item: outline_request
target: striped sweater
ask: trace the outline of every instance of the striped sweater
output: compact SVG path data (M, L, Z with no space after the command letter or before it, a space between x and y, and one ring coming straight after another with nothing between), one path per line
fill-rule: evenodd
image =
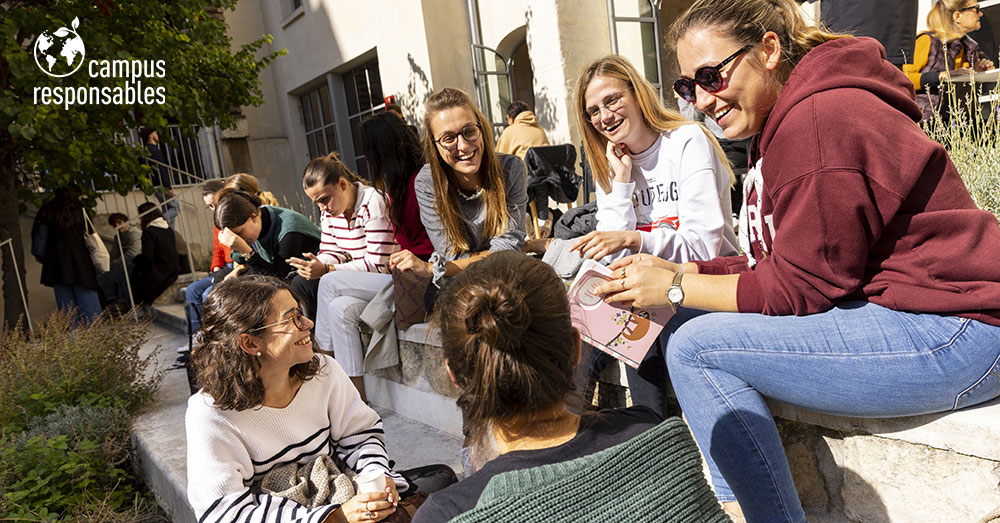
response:
M347 219L344 215L334 216L324 211L321 216L321 227L322 233L319 253L316 256L325 264L332 264L336 270L347 270L382 273L388 273L388 258L396 246L393 228L388 213L386 199L373 187L358 183L355 207L351 218Z
M262 406L242 411L222 410L214 407L212 397L201 391L190 397L186 413L188 498L199 522L320 522L338 506L332 505L307 509L290 500L266 494L253 495L249 486L274 467L293 462L303 464L321 454L336 455L359 474L369 469L389 471L381 418L364 404L342 368L330 356L318 355L321 363L320 372L302 385L289 405L281 409ZM410 488L401 475L390 473L400 493Z

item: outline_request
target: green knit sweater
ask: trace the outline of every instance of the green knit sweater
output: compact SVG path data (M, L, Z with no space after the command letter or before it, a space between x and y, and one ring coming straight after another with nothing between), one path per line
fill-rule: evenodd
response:
M590 455L564 462L502 473L492 478L480 497L475 508L452 519L452 523L543 522L662 522L721 523L730 521L711 491L703 474L700 453L685 424L680 418L672 417L633 439Z
M260 245L256 250L258 255L266 262L273 263L274 254L278 252L278 244L285 235L291 232L297 232L316 239L320 239L320 228L308 218L298 212L284 208L264 205L260 209L266 209L269 215L270 223L267 230L263 230L255 243ZM233 253L233 259L238 263L244 263L244 258L238 253Z

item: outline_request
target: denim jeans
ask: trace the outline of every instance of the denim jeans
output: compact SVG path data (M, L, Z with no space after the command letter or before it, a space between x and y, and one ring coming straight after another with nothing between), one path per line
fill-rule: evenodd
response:
M196 281L188 285L185 289L185 308L195 308L196 312L189 312L189 319L190 331L186 334L192 334L197 332L200 327L200 318L202 311L202 304L204 303L205 295L210 291L213 286L213 279L211 275L207 277Z
M812 315L775 317L757 314L711 313L690 320L671 336L667 350L667 363L674 389L695 437L706 458L718 498L722 501L738 500L749 522L805 521L775 423L763 398L767 396L798 407L829 414L856 417L899 417L946 411L984 402L997 396L1000 389L1000 327L958 317L895 311L868 302L845 302L826 312Z
M53 288L58 309L66 311L76 308L78 308L71 321L73 326L78 326L81 320L88 324L101 314L101 307L99 295L97 290L78 285L66 285L56 284Z

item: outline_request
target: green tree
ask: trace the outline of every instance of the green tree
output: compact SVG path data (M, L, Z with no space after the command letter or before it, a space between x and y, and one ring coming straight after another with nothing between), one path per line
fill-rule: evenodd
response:
M268 52L269 35L234 50L224 22L224 12L235 8L237 0L46 0L24 1L0 1L0 203L0 241L12 237L21 273L16 275L9 255L4 255L2 265L6 324L13 326L22 312L16 277L24 278L23 243L17 218L28 202L39 204L43 196L37 189L49 190L74 182L85 188L89 200L97 195L90 187L124 194L138 186L150 192L149 167L139 161L145 150L127 145L121 138L131 127L163 128L169 121L182 127L219 125L224 128L235 126L237 116L232 109L262 103L258 74L282 51ZM145 60L148 68L155 60L164 60L163 78L141 78L142 89L163 87L164 104L60 105L35 103L39 88L109 88L123 88L132 78L91 77L91 70L99 73L100 67L90 61ZM39 35L67 35L60 28L75 30L85 44L85 62L75 73L59 78L46 75L36 63L34 47Z

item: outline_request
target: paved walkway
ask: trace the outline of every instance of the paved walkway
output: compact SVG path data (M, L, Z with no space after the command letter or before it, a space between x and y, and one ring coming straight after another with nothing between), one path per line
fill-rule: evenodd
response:
M133 431L133 442L142 474L161 505L168 511L175 522L190 522L195 520L186 500L186 440L184 428L184 413L189 392L185 369L168 370L152 405L136 419ZM396 469L405 469L435 463L444 463L461 473L461 461L457 455L462 443L459 438L412 420L394 412L376 407L384 422L389 456L396 461ZM169 369L177 358L176 348L187 343L187 338L176 326L184 324L161 316L162 323L154 323L150 330L150 338L143 350L146 355L159 347L158 368Z

